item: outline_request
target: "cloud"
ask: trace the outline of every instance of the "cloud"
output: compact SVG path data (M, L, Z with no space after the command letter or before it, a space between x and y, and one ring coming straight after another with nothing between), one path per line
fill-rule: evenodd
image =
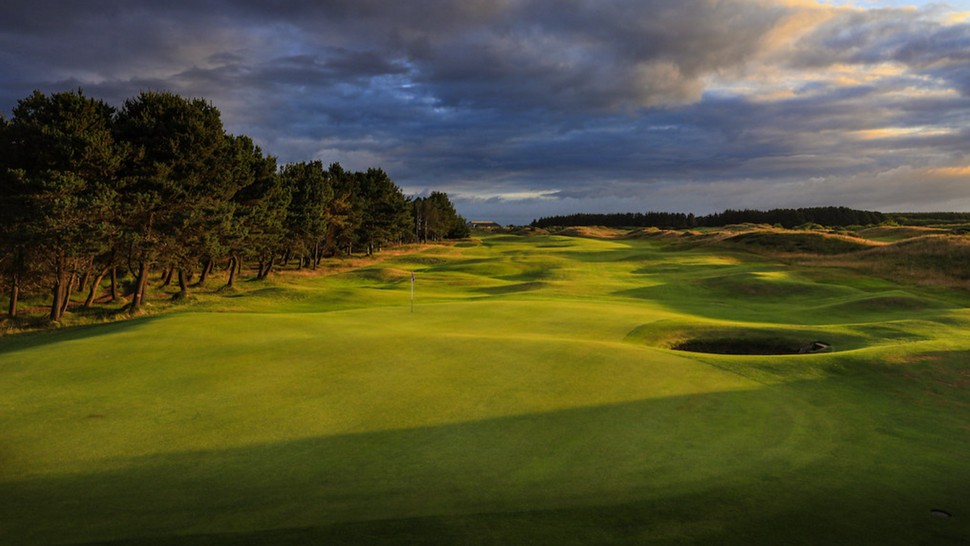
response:
M962 20L953 23L946 18L942 19L933 10L869 10L843 12L821 24L797 43L796 52L788 62L793 67L823 69L833 65L884 66L889 64L905 68L908 73L953 85L965 95L970 94L970 25Z
M515 109L531 108L611 110L696 101L700 96L703 76L710 71L731 69L759 51L763 35L788 13L788 8L736 0L685 0L672 9L669 2L617 0L611 2L567 1L447 2L420 0L406 4L368 1L290 2L284 6L257 2L221 3L169 3L153 9L149 3L96 2L83 10L69 2L57 3L53 17L42 17L31 4L15 3L7 25L0 28L5 49L39 62L62 79L95 80L164 77L186 73L187 68L207 69L275 61L314 60L352 79L408 63L414 81L443 106ZM320 73L320 66L290 63L310 75ZM290 76L281 65L281 77Z
M416 190L441 189L459 195L469 214L530 220L539 213L669 208L702 212L715 208L796 204L880 204L895 207L955 204L959 168L970 163L970 26L951 11L838 7L806 0L495 0L386 2L381 0L216 1L36 2L10 1L0 22L0 109L6 112L36 87L46 92L77 88L117 104L145 89L167 89L213 101L231 132L248 134L282 161L340 161L350 168L380 165L402 186Z

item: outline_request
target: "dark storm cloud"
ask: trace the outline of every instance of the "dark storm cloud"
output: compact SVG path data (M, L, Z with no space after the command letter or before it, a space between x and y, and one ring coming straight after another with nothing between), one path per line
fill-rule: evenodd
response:
M538 1L509 2L503 12L487 13L483 23L476 19L458 20L448 32L439 32L432 18L421 19L390 34L389 46L407 56L418 69L416 75L445 105L461 107L489 107L516 110L532 108L577 111L633 109L648 105L690 102L699 98L702 88L699 78L712 70L732 69L757 51L762 36L787 12L782 8L769 8L746 2L682 1L672 9L668 1L636 1L603 2L571 1L556 2Z
M924 67L943 62L965 62L970 60L970 33L966 24L946 24L928 17L925 12L901 10L872 10L840 14L821 25L798 44L799 53L792 59L793 64L802 64L808 66L827 66L835 62L862 64L873 64L885 62L898 62L917 67Z
M518 216L570 207L639 208L742 206L800 200L825 190L829 203L858 205L866 190L892 189L900 206L919 192L898 179L902 174L942 166L967 164L970 79L970 30L966 24L951 24L925 10L838 10L770 0L505 0L388 2L380 0L165 2L95 0L91 2L6 2L0 26L0 110L6 111L34 89L54 91L80 87L115 104L146 89L166 89L214 101L230 131L249 135L284 162L318 158L358 169L380 164L409 190L445 189L459 195L466 205L488 213L504 204ZM878 77L866 73L871 66L895 67ZM951 191L949 182L923 194Z
M680 1L673 10L667 1L617 1L608 3L575 1L457 2L427 1L395 2L186 3L170 2L154 10L135 2L56 3L42 7L15 2L9 23L3 27L4 50L15 50L62 70L92 68L115 71L129 61L164 67L188 58L197 48L227 48L207 54L208 62L229 58L231 48L247 45L237 42L260 34L277 47L313 51L343 48L374 56L347 66L354 69L406 59L415 69L414 77L444 105L515 108L539 107L597 109L636 108L647 104L692 101L700 96L699 78L712 69L730 68L757 51L760 38L788 11L745 2ZM47 9L57 17L40 17Z

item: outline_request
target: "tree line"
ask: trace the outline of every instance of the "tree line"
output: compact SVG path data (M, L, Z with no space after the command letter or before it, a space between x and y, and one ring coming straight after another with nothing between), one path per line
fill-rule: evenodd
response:
M345 171L337 162L325 167L319 160L278 165L276 158L263 152L250 137L226 133L218 109L204 99L188 99L169 92L143 92L116 108L76 91L45 95L38 91L19 101L8 120L0 115L0 270L5 280L9 317L16 317L21 294L51 291L50 320L60 320L75 291L87 291L84 307L93 305L107 276L110 280L110 299L130 298L129 312L137 312L144 303L150 275L162 272L163 283L178 282L178 297L186 297L190 286L204 286L218 266L227 272L225 284L232 287L246 262L254 267L259 280L278 267L316 268L324 257L355 252L374 253L387 245L467 236L468 228L444 192L433 192L427 197L408 198L382 169L371 168L364 172Z
M531 225L538 228L545 228L557 226L598 226L622 228L627 227L653 227L669 229L681 229L699 227L722 227L727 225L747 223L779 225L789 229L808 224L817 224L833 227L880 224L891 218L880 212L857 210L845 207L814 207L804 208L771 209L766 211L756 210L737 210L729 209L722 212L698 217L693 214L663 212L590 214L586 213L545 217L534 220Z
M966 212L905 212L892 215L894 221L901 225L917 226L948 225L965 225L970 224L970 213Z

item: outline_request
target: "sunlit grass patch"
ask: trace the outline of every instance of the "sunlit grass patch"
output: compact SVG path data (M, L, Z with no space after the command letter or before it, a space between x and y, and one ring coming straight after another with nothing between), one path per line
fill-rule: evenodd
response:
M570 238L532 233L530 237L483 234L482 240L403 253L239 284L232 293L200 292L195 301L135 320L0 337L0 543L148 545L329 543L640 544L652 542L738 544L799 543L959 544L970 532L967 524L970 445L965 296L951 290L905 285L859 272L746 252L739 246L685 246L660 238ZM723 354L672 349L688 340L797 344L826 343L829 350L799 354ZM415 273L415 307L410 307L410 273ZM952 518L933 517L932 509L946 509Z

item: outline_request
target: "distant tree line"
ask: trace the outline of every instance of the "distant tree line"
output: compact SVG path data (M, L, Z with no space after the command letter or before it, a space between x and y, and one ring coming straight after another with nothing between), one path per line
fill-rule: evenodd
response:
M79 91L45 95L37 91L18 102L9 121L0 116L0 267L8 300L7 315L17 316L19 295L50 290L50 320L60 320L74 292L86 290L85 307L96 302L106 277L110 279L109 298L129 297L131 313L143 306L150 275L156 274L164 284L178 282L178 297L186 297L190 286L204 286L218 266L227 271L226 284L232 287L245 262L255 266L256 279L263 279L276 267L316 268L323 257L356 252L371 254L386 245L467 236L468 228L444 193L436 192L425 198L408 198L381 168L349 172L336 163L325 167L319 160L278 166L276 158L265 154L248 136L227 134L219 111L209 102L165 92L143 92L116 109Z
M697 227L697 218L692 214L660 212L648 212L646 213L582 213L539 218L531 223L531 227L546 228L560 226L593 226L616 227L659 227L675 229Z
M970 213L966 212L934 212L914 213L906 212L904 213L895 213L891 215L892 219L900 225L920 226L937 225L965 225L970 224Z
M887 215L879 212L856 210L845 207L814 207L810 208L759 210L738 210L728 209L723 212L702 216L696 216L692 214L661 212L631 213L579 214L544 217L533 221L531 226L541 228L560 226L648 227L671 229L681 229L699 227L718 227L735 224L748 223L780 225L786 228L792 228L807 224L817 224L833 227L880 224L888 220Z

